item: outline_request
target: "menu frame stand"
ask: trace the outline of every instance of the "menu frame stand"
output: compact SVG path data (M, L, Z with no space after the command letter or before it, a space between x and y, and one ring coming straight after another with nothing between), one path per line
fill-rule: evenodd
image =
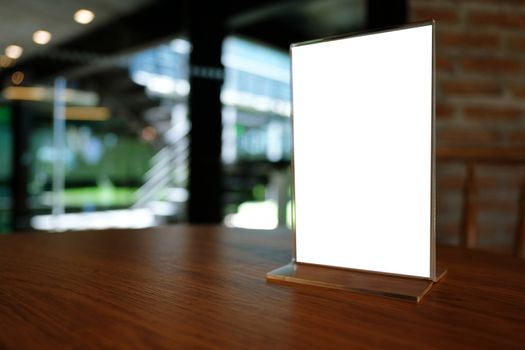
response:
M436 266L435 259L435 200L436 196L435 183L435 54L435 20L430 20L385 28L309 41L291 45L290 51L294 46L327 41L368 34L378 33L427 25L432 25L432 74L431 149L431 249L431 277L427 278L415 276L401 275L364 270L353 269L298 262L296 261L295 224L295 188L294 183L295 173L293 163L293 150L292 154L292 235L293 257L291 262L267 273L266 278L268 282L322 287L409 301L419 303L435 284L441 281L448 271L443 266ZM293 127L293 112L292 114L292 129Z

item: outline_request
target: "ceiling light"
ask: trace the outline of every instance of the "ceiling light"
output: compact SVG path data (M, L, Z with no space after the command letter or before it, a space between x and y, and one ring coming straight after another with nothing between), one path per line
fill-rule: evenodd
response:
M95 15L92 11L85 9L81 9L74 13L74 20L78 23L83 24L87 24L93 21Z
M175 38L170 44L171 49L175 52L181 54L189 54L191 51L191 43L187 40L179 38Z
M43 30L39 30L33 33L33 40L36 44L43 45L48 44L51 39L52 36L50 32Z
M10 58L13 59L17 59L21 56L23 52L23 48L17 45L10 45L6 47L5 51L5 55Z

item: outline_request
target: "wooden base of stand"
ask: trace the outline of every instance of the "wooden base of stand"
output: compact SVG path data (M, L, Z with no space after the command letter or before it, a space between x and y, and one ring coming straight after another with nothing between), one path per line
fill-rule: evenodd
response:
M354 292L365 294L375 295L415 302L420 302L422 298L431 288L436 283L446 274L446 270L437 266L437 282L423 279L381 274L377 273L330 267L293 262L267 273L267 281L272 282L298 284L317 286Z

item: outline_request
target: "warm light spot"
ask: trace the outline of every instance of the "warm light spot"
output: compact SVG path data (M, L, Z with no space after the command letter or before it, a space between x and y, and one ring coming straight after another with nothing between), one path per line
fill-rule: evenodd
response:
M110 119L110 110L106 107L81 107L75 106L77 107L66 107L65 112L65 118L68 120L73 120L96 121L104 121Z
M43 30L39 30L33 33L33 40L36 44L43 45L47 44L51 40L52 36L50 32Z
M20 85L23 82L24 78L24 73L20 71L17 71L13 73L11 77L12 83L16 85Z
M74 20L78 23L83 24L87 24L93 21L95 15L92 11L85 9L81 9L74 13Z
M148 141L152 141L156 138L157 134L157 133L155 128L151 126L146 126L142 131L141 135L144 140Z
M4 98L11 100L41 101L47 100L51 100L52 96L52 91L48 89L48 90L42 87L11 87L4 88L3 93Z
M23 52L23 48L17 45L10 45L6 47L5 51L5 55L9 58L13 59L17 59L21 56Z
M79 110L80 106L86 106L84 107L95 106L98 102L99 98L97 94L93 92L69 89L65 89L65 103L78 105L78 107L75 111L75 107L68 107L73 116L83 117L91 120L94 117L100 119L109 118L109 109L106 114L104 109L88 109ZM2 91L4 98L11 100L43 101L52 102L54 98L54 89L50 87L31 87L9 86ZM84 116L88 113L94 113L90 116Z
M5 68L12 66L13 60L5 55L0 55L0 67Z

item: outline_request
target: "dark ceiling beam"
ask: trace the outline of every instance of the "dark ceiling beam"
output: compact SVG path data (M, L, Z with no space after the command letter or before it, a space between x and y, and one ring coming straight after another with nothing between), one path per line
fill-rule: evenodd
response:
M386 1L382 0L367 0L367 29L379 28L403 24L407 22L408 18L408 9L407 0L390 0Z
M231 15L226 21L226 27L231 30L238 30L244 27L253 25L287 13L292 13L304 5L304 3L309 1L303 0L290 0L286 1L266 3L258 7L254 7L243 12Z
M248 37L266 43L284 50L288 50L290 44L323 37L347 33L368 28L366 18L367 0L290 0L263 6L231 17L227 22L227 27L235 34Z

